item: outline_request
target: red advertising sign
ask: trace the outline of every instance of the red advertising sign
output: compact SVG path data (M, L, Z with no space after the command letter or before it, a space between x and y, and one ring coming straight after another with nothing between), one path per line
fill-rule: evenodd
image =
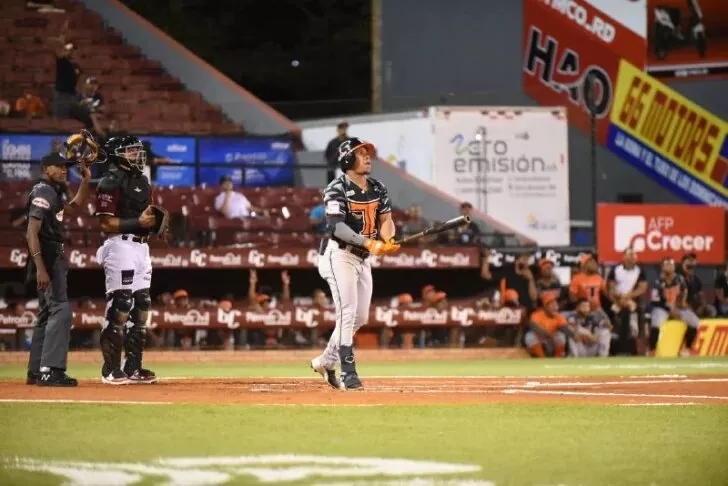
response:
M308 306L281 305L264 312L260 312L244 308L235 308L228 310L209 308L172 309L157 307L152 309L149 327L153 329L238 329L287 327L298 328L334 328L336 315L333 309L324 309ZM460 327L502 325L520 325L526 315L522 309L503 308L496 310L476 309L471 302L453 302L451 306L440 309L409 307L392 308L388 306L372 306L367 328L418 328L431 326ZM3 309L0 313L0 330L26 329L33 327L37 312L27 310L21 315L15 315ZM105 310L101 308L87 311L74 311L73 316L73 329L101 329L105 320Z
M646 73L658 78L717 77L728 77L728 0L647 0L647 26L648 37Z
M564 105L569 107L569 121L586 133L590 133L590 117L587 107L586 79L592 79L595 109L597 116L597 136L601 144L605 142L609 123L609 117L620 56L638 65L643 65L645 40L620 23L583 0L566 0L557 2L548 0L526 0L524 4L524 47L523 70L524 88L527 94L543 105Z
M317 250L297 247L275 247L267 248L228 249L224 248L180 249L151 249L152 264L154 268L185 268L196 269L219 268L315 268L318 256ZM435 247L431 248L404 248L396 254L370 258L374 268L424 268L478 268L480 264L479 249L474 247ZM70 248L65 251L70 269L89 269L100 268L96 258L94 248ZM28 253L25 248L0 247L0 268L17 268L26 266Z
M665 257L680 258L687 253L695 253L700 264L723 264L726 260L726 212L723 208L707 206L689 205L608 204L599 204L597 212L598 231L597 240L597 249L600 261L607 263L621 261L623 251L628 248L632 248L642 263L658 263Z

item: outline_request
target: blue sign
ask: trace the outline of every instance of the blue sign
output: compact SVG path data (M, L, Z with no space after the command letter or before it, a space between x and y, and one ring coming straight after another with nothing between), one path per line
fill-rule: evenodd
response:
M282 138L247 138L205 137L199 139L199 160L202 165L200 175L202 183L211 184L217 184L222 175L231 175L236 184L242 183L249 186L284 185L293 183L293 170L294 158L292 142ZM242 168L221 168L203 167L207 164L263 165L272 167L245 168L244 179Z
M728 200L708 186L672 163L665 161L661 155L633 136L611 123L608 134L607 145L612 152L620 156L649 177L665 187L679 193L687 202L717 206L728 208Z
M40 164L37 163L33 164L29 162L23 162L20 161L16 162L4 162L0 163L0 180L28 180L40 178L41 169L40 171Z
M62 134L48 135L13 134L5 133L0 133L0 159L7 161L22 161L39 160L43 157L51 152L54 144L58 145L55 149L59 150L67 136Z
M183 166L167 165L165 166L158 166L156 170L156 177L154 181L155 185L164 186L195 186L195 167L191 166Z
M178 137L156 136L139 136L141 142L148 142L152 151L158 156L167 158L176 163L192 163L196 162L196 139L192 137Z

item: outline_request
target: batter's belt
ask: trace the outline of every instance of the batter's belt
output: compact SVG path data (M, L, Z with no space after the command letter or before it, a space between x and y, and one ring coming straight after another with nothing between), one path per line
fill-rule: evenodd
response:
M340 250L346 251L364 260L371 255L366 249L354 245L348 244L335 238L324 238L321 244L319 253L322 254L327 246L329 241L330 240L339 247Z

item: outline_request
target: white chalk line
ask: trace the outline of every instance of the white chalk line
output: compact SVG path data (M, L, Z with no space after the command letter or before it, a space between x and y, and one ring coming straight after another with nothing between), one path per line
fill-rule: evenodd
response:
M659 402L657 403L628 403L618 404L618 406L641 407L671 406L692 406L705 405L695 402Z
M528 389L514 389L506 389L501 393L510 394L527 394L550 395L589 396L598 396L603 397L612 396L642 398L666 398L689 399L705 399L728 400L728 396L701 395L655 394L636 393L614 392L597 392L575 391L538 390Z
M162 401L143 401L93 400L59 399L14 399L0 398L0 403L33 403L56 404L96 404L119 405L172 405L176 402Z

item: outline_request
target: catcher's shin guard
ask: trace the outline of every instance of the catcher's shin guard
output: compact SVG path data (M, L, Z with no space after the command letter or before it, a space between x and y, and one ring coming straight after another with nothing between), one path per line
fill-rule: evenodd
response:
M124 340L123 329L125 325L132 307L133 299L131 290L117 290L108 295L109 304L107 309L106 322L105 326L101 334L100 343L104 362L102 370L102 375L107 376L114 371L121 369L121 355Z
M149 293L149 289L144 289L134 293L134 307L130 315L130 322L126 325L125 332L124 346L125 354L124 371L129 375L142 368L143 357L143 353L146 342L146 324L149 311L151 308L151 299Z

